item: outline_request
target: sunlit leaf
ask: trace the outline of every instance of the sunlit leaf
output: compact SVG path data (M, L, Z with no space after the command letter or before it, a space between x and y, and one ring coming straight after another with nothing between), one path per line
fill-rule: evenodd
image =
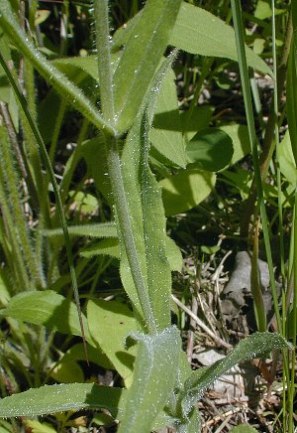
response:
M196 402L200 399L207 388L220 376L225 373L238 363L263 355L272 350L290 348L290 346L279 334L266 332L260 333L258 332L247 337L243 340L223 359L216 362L209 367L201 368L192 373L185 383L185 390L182 396L181 393L181 403L182 413L186 416L193 408Z
M125 394L125 390L97 385L92 383L78 383L72 384L47 385L26 391L6 397L0 400L0 418L25 416L29 417L66 411L70 410L93 409L106 409L110 411L113 416L117 416L120 411L123 404L121 400Z
M137 323L130 309L124 304L114 301L95 300L97 301L88 301L87 312L88 323L90 332L94 340L107 356L118 372L122 376L127 386L131 381L136 348L132 347L128 350L125 349L126 339L131 332L137 330Z
M152 336L148 335L138 335L138 349L132 385L128 391L124 411L124 415L119 429L119 433L149 433L152 428L154 420L165 405L173 388L176 381L178 368L178 361L181 344L179 333L176 328L171 327L158 334Z
M142 10L142 14L135 24L125 46L124 51L114 75L114 93L115 109L117 117L117 128L121 131L127 130L132 124L140 108L154 75L163 55L182 0L148 0Z
M211 192L214 187L216 178L215 175L207 172L202 172L197 169L187 169L162 180L159 183L162 189L162 194L166 215L174 215L188 210L196 206L204 200Z
M55 292L51 290L46 290L42 291L35 291L20 293L12 298L5 309L0 310L1 317L11 317L17 320L26 322L38 325L42 325L51 329L67 334L81 336L81 330L78 316L75 304ZM89 339L86 320L83 315L83 320L86 338Z

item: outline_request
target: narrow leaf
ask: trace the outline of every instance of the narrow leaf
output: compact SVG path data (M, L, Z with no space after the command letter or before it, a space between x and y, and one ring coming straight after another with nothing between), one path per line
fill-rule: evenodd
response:
M114 75L114 90L115 112L117 116L117 128L121 131L125 131L131 126L138 112L163 55L164 51L168 44L169 37L181 4L181 0L148 0L143 9L140 17L133 27L133 30L128 39L121 59Z
M108 222L104 223L99 223L80 225L68 226L68 231L70 236L84 236L92 238L117 238L117 233L116 226L114 222ZM54 238L63 237L63 231L61 227L56 229L51 229L42 231L47 237Z
M27 416L31 417L71 410L92 409L108 409L114 417L117 416L123 404L122 399L125 395L125 391L121 389L101 386L91 383L87 384L78 383L74 384L45 385L39 388L33 389L6 397L0 400L0 418Z
M232 352L223 359L218 361L211 366L207 368L200 369L195 372L193 372L185 383L185 391L183 396L181 393L181 407L183 415L186 416L191 411L195 404L202 396L206 389L220 376L225 373L238 363L263 355L266 353L276 349L280 350L292 347L279 334L265 332L261 333L258 332L246 338L239 343Z
M291 46L290 54L288 62L287 77L287 112L289 132L290 136L291 144L292 149L296 167L297 165L297 127L296 123L297 113L297 37L296 40L293 40Z
M153 336L145 335L138 335L138 349L132 385L127 394L126 403L124 409L124 415L119 429L119 433L150 433L154 420L167 402L170 394L173 390L174 385L177 377L178 363L181 342L178 329L171 327L158 334Z

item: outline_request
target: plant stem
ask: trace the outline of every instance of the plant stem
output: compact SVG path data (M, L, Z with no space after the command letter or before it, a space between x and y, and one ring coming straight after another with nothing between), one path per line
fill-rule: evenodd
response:
M245 51L244 36L244 30L242 20L241 3L237 0L231 0L232 13L236 35L236 41L241 79L249 135L255 173L255 179L257 187L260 213L262 223L264 240L269 270L270 282L278 330L281 332L281 320L278 305L278 299L275 281L274 278L272 256L269 235L269 225L264 200L263 188L259 164L258 157L257 144L258 144L256 135L253 112L251 93L249 82L249 77ZM259 307L258 312L259 316L266 315L263 303ZM266 317L262 317L261 320L266 321Z
M96 36L98 72L100 87L100 92L101 110L105 119L112 124L115 124L114 111L113 82L112 74L110 48L111 40L109 28L108 5L108 0L98 0L94 2L94 9Z
M106 139L107 157L107 162L109 175L112 189L117 219L118 220L119 238L123 240L124 245L131 271L132 276L138 295L144 318L144 321L150 334L154 334L157 332L157 328L148 293L142 273L138 256L131 223L122 174L121 167L121 162L116 138L112 137L110 139Z

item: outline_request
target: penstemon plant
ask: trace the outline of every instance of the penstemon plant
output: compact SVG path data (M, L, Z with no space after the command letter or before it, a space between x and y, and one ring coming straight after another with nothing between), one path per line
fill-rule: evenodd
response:
M203 393L218 377L237 363L276 349L287 349L289 344L279 335L266 332L254 334L244 340L222 360L209 367L192 372L181 347L181 338L178 329L171 325L171 272L179 258L179 251L166 232L166 216L180 210L170 198L170 188L174 183L171 178L162 179L169 196L162 195L161 184L151 170L149 160L150 146L157 132L153 128L154 117L160 108L159 94L165 91L172 95L171 65L176 55L175 50L165 59L163 55L168 45L191 50L191 33L186 40L179 34L184 22L191 22L192 14L202 20L215 20L213 16L180 0L149 0L124 31L116 32L113 45L110 33L107 0L94 0L94 16L97 53L91 59L94 76L99 84L100 111L78 86L59 69L63 69L63 61L49 62L38 50L18 22L13 1L0 0L0 25L7 45L12 44L69 105L73 106L96 130L95 138L80 146L67 167L68 175L73 169L75 159L89 152L93 167L106 168L108 175L107 195L113 210L115 222L67 228L61 197L68 181L66 175L58 187L43 138L38 128L34 114L26 102L17 82L16 75L10 67L10 50L0 55L1 64L15 92L23 121L36 142L56 197L57 209L64 235L78 316L74 304L47 286L45 282L27 288L34 289L13 296L1 312L2 317L12 318L74 335L82 333L90 356L102 358L102 365L111 363L123 379L125 387L115 388L84 383L73 383L39 387L6 397L0 401L0 417L36 416L77 409L107 409L114 418L120 421L118 432L145 433L168 426L180 433L198 432L200 428L200 418L196 405ZM133 312L114 301L88 300L87 317L80 311L78 290L69 236L77 234L116 240L116 246L119 252L121 281L133 307ZM164 141L175 140L176 146L173 153L161 144L159 151L177 166L187 168L180 176L179 182L195 178L207 190L196 200L196 204L208 194L207 187L215 182L215 175L209 173L221 169L230 162L233 150L230 138L222 131L210 130L202 138L199 134L187 142L184 135L177 131L174 136L163 136ZM200 50L209 49L210 55L226 57L236 60L235 39L232 29L218 20L218 31L226 36L228 43L223 47L213 47L202 33ZM224 152L231 157L218 166L216 161L205 162L205 156L199 147L201 140L210 139L214 146L225 144ZM251 52L247 50L247 63L265 73L270 73L263 61ZM61 236L61 230L50 230L44 217L44 230L49 238ZM26 285L30 283L26 270L31 264L22 263L23 280ZM249 426L241 426L233 431L253 432ZM127 337L134 343L125 349L124 341ZM114 332L109 329L107 338L105 332L111 326L117 328ZM119 320L122 326L116 327Z

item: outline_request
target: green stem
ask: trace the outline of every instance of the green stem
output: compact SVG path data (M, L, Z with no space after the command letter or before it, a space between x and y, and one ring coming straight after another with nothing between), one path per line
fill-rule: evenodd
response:
M100 88L100 95L101 107L104 119L113 124L115 123L114 112L113 79L112 74L110 47L111 42L109 26L108 7L108 0L98 0L94 2L94 12L95 20L96 38L98 69Z
M239 0L231 0L232 13L233 17L236 36L236 43L239 61L240 74L241 78L243 95L249 135L255 173L255 179L257 187L260 213L262 223L264 240L269 271L270 282L278 330L281 332L281 320L278 305L278 297L274 277L272 256L269 235L269 222L267 216L264 200L263 188L259 164L258 157L258 152L257 148L258 144L255 128L253 112L251 93L249 82L249 77L245 51L244 36L244 29L242 19L241 5ZM258 311L258 315L265 315L265 309Z
M137 291L144 318L145 323L148 329L149 333L154 334L157 332L157 328L148 293L145 284L139 261L130 218L129 211L121 168L121 162L116 138L110 138L108 141L106 138L107 160L108 169L112 190L116 213L118 221L119 237L122 238L131 270L132 277Z

